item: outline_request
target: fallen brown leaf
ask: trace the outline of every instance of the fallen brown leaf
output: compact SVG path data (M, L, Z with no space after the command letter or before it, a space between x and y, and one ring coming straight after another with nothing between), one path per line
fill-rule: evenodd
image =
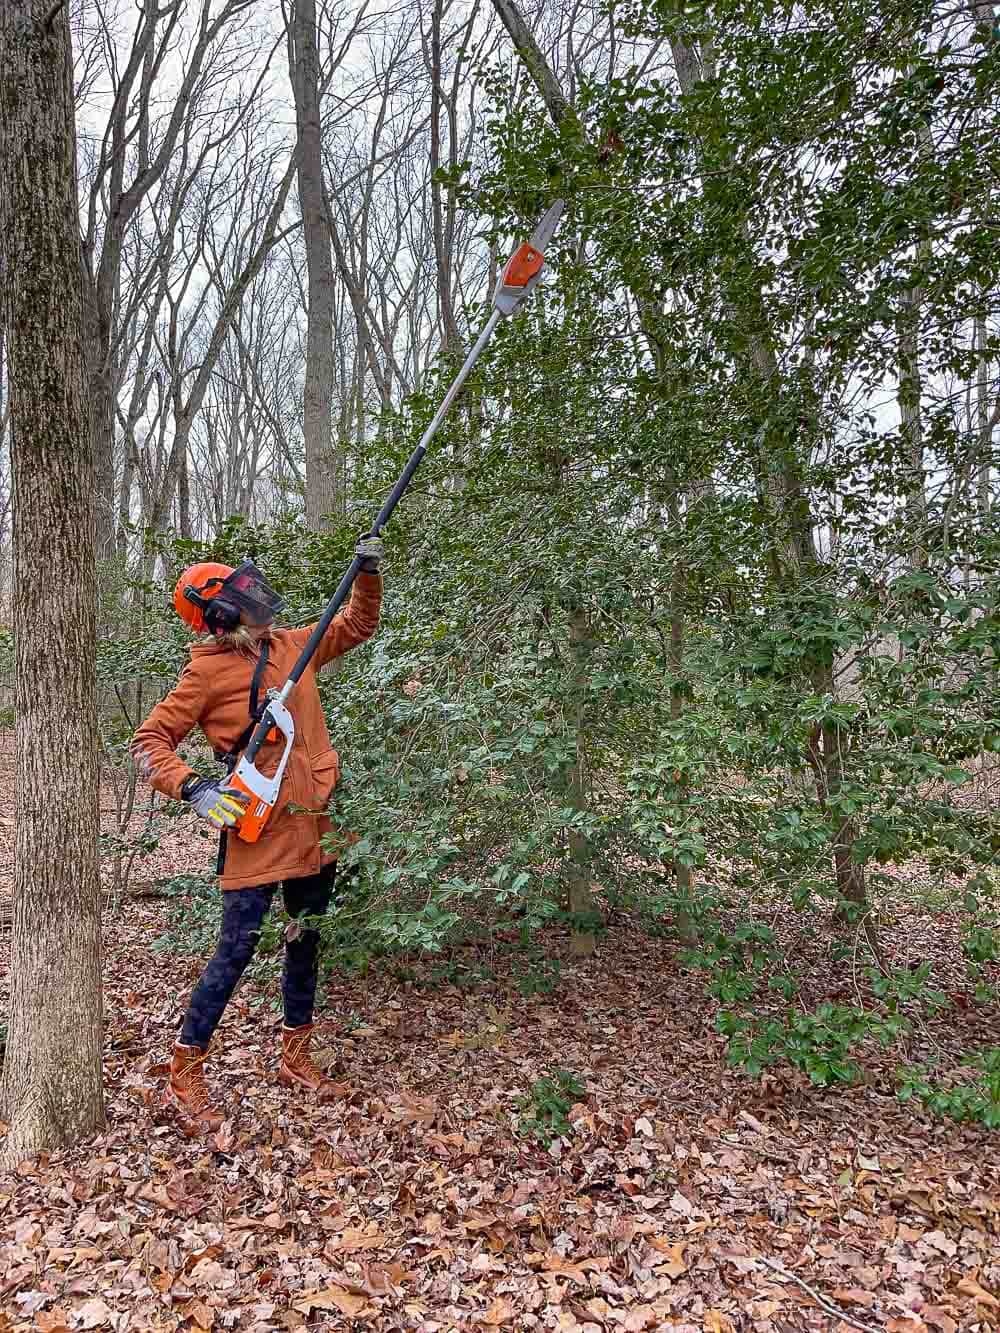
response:
M487 1311L477 1317L479 1322L491 1327L498 1327L512 1321L514 1317L514 1307L511 1301L505 1297L497 1297Z
M357 1317L368 1303L364 1296L353 1294L338 1286L332 1286L320 1291L311 1293L293 1302L294 1308L309 1317L315 1309L337 1310L349 1317Z
M958 1323L953 1317L936 1305L923 1305L921 1309L921 1316L927 1323L938 1329L943 1333L957 1333Z
M716 1309L710 1309L705 1312L703 1324L704 1333L735 1333L735 1326L725 1313Z
M77 1327L83 1329L93 1329L105 1326L111 1318L113 1312L102 1298L97 1297L88 1301L76 1311Z
M834 1298L845 1303L854 1304L870 1307L874 1304L875 1298L872 1292L859 1287L852 1287L848 1288L835 1288L832 1293Z
M560 1276L566 1276L572 1280L582 1284L587 1281L586 1274L590 1271L608 1269L609 1261L606 1257L598 1258L586 1258L578 1262L570 1261L553 1252L545 1256L542 1267L545 1271Z
M183 1312L186 1318L193 1321L200 1330L211 1330L215 1322L215 1313L208 1305L201 1301L195 1300L185 1307Z
M373 1224L365 1229L350 1227L338 1235L330 1238L325 1248L326 1254L347 1253L369 1249L378 1249L385 1243L385 1235Z
M35 1325L39 1333L69 1333L68 1315L64 1309L54 1309L48 1312L39 1312L35 1317Z
M979 1304L991 1309L1000 1309L1000 1301L980 1284L975 1276L970 1274L960 1280L956 1287L960 1292L973 1298Z
M666 1236L652 1236L648 1238L651 1246L661 1253L667 1256L666 1262L658 1263L656 1269L657 1274L675 1278L687 1271L688 1266L683 1256L683 1252L686 1246L686 1242L670 1242Z
M669 1206L672 1211L684 1217L691 1217L694 1211L693 1204L679 1191L675 1191L669 1202Z

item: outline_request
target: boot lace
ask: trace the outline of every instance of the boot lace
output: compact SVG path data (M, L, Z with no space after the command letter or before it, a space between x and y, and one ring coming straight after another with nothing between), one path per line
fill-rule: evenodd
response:
M302 1075L321 1080L325 1080L325 1076L314 1062L311 1055L311 1048L312 1031L296 1035L288 1039L286 1050L285 1059L289 1067Z
M179 1073L176 1080L179 1088L185 1095L191 1110L199 1114L211 1104L211 1097L205 1080L203 1067L205 1054L194 1060Z

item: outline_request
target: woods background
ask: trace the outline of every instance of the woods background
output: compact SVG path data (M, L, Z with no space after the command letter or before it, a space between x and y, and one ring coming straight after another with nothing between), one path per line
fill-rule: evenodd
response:
M167 601L176 572L195 558L258 559L301 624L317 612L484 319L498 266L555 195L568 200L543 295L499 333L392 527L384 625L372 650L347 662L326 688L331 731L347 762L336 813L362 836L344 858L355 871L350 908L329 929L340 965L434 953L511 932L523 945L527 986L556 984L544 931L558 926L585 955L618 918L677 942L688 965L705 969L731 1059L754 1070L788 1058L821 1084L856 1079L855 1046L900 1037L900 1007L947 993L994 1012L998 935L996 765L1000 744L997 475L1000 411L996 117L999 36L990 4L623 4L295 3L281 11L242 0L72 6L89 421L94 446L101 595L98 659L105 793L104 878L118 900L177 812L151 804L125 763L130 730L183 664L186 643ZM830 922L829 972L852 968L819 1009L801 989L782 929L810 939ZM946 906L953 926L937 972L892 928L898 911ZM1000 1120L1000 1088L979 1084L950 1110ZM4 465L2 600L12 598L10 482ZM207 893L210 854L180 889ZM7 456L10 414L1 402L0 439ZM905 1087L935 1096L922 1072Z

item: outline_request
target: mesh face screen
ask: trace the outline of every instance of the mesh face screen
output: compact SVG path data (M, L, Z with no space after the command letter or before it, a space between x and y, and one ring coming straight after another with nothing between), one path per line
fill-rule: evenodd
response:
M220 596L225 596L256 623L267 623L284 607L285 602L270 586L261 571L250 562L245 562L226 579Z

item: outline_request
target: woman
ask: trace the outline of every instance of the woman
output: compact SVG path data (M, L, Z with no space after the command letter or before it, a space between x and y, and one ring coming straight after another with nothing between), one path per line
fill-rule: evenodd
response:
M283 685L313 627L285 631L271 626L284 604L250 560L236 569L220 564L198 564L186 570L177 583L173 604L184 621L203 636L196 644L176 686L152 711L134 735L131 752L142 774L164 796L189 802L196 814L220 832L219 873L223 897L223 918L217 949L194 989L170 1063L169 1097L186 1115L206 1130L219 1127L223 1118L212 1104L202 1070L209 1044L228 1001L251 958L279 882L287 911L292 918L321 916L330 904L336 869L335 855L320 844L333 830L325 809L339 775L339 759L330 744L316 681L316 670L373 635L380 614L382 541L365 536L356 547L361 566L348 604L333 622L286 704L295 721L295 738L278 801L258 842L250 843L229 834L245 810L243 795L226 787L226 779L202 778L175 753L181 741L199 725L220 760L232 760L245 745L270 688ZM319 941L315 928L287 931L282 986L284 1017L279 1078L285 1084L322 1095L329 1085L310 1057ZM266 742L254 762L263 774L274 774L283 751L284 738Z

